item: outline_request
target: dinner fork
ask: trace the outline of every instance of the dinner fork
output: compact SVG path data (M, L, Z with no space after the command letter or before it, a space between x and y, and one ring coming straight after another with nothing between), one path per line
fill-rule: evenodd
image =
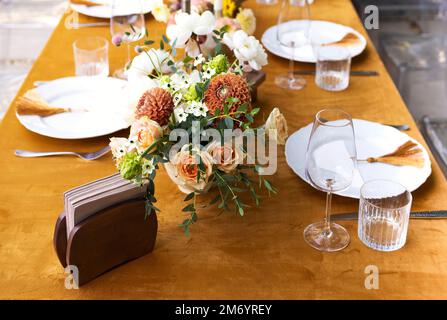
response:
M55 156L60 155L72 155L77 156L83 159L88 161L97 159L108 153L110 150L110 146L106 147L94 152L83 152L85 153L77 152L64 151L58 152L40 152L21 150L15 150L15 155L21 157L30 157L28 158L35 157Z
M71 22L67 25L70 27L74 29L86 28L91 27L95 27L108 26L111 24L108 22L95 22L87 23Z

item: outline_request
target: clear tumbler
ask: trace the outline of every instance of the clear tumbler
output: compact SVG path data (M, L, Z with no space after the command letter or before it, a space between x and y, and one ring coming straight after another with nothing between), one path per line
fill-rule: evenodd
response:
M412 195L405 187L395 182L387 180L374 180L365 183L361 189L358 223L358 236L365 245L373 249L381 251L392 251L397 250L403 247L406 241L412 200Z

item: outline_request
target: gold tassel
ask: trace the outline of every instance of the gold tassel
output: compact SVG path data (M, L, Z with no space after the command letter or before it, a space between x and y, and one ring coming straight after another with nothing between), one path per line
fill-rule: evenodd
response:
M347 33L343 38L337 41L329 43L323 44L321 45L324 46L354 46L361 43L361 41L356 34L351 33Z
M23 97L19 97L16 102L16 110L19 115L38 115L43 117L52 115L72 111L69 109L62 108L50 106L34 89L27 91Z
M86 0L71 0L69 1L73 4L79 5L92 6L99 6L103 5L103 4L90 1Z
M409 140L399 147L393 152L380 157L369 157L366 161L370 163L378 162L382 163L386 163L391 165L402 166L412 166L420 168L424 167L424 159L421 155L423 151L415 142Z

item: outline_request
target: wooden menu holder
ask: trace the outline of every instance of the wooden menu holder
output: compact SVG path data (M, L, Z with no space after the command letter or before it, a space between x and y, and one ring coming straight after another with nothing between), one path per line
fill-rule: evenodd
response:
M109 270L124 263L142 256L152 251L154 247L156 238L158 225L156 213L152 212L145 218L145 200L140 198L126 201L112 206L102 210L83 221L74 227L67 240L66 218L64 212L59 216L56 223L53 242L59 260L63 267L74 266L78 267L78 278L74 277L77 285L81 286Z

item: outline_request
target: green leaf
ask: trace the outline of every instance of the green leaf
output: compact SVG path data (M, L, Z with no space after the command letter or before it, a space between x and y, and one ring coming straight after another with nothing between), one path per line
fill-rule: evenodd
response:
M190 222L191 222L189 218L187 219L186 219L182 222L183 223L179 225L182 227L184 227L190 224Z
M271 184L268 180L264 179L263 181L265 186L267 189L269 191L273 193L277 193L277 191Z
M150 45L154 44L154 41L152 40L147 40L143 43L146 45Z
M162 39L167 45L169 42L169 41L167 37L165 36L167 35L162 35Z
M182 211L184 212L188 212L195 211L195 209L194 204L189 204L183 208Z
M225 115L227 115L229 112L229 108L228 104L225 104L224 106L224 110L223 110Z
M227 128L228 129L233 129L234 124L233 119L229 118L225 118L224 121Z
M221 198L220 194L217 195L217 196L210 201L209 205L213 205L218 202Z
M253 110L252 108L251 115L253 116L257 114L260 110L260 108L254 108Z
M183 59L183 63L186 64L193 60L194 59L189 56L187 56Z
M242 112L242 113L247 111L248 107L247 103L245 103L241 105L237 110L237 112Z
M184 201L188 201L192 199L194 197L195 193L196 192L192 192L188 194L184 199Z
M160 41L160 49L163 50L164 50L164 42L162 41Z

